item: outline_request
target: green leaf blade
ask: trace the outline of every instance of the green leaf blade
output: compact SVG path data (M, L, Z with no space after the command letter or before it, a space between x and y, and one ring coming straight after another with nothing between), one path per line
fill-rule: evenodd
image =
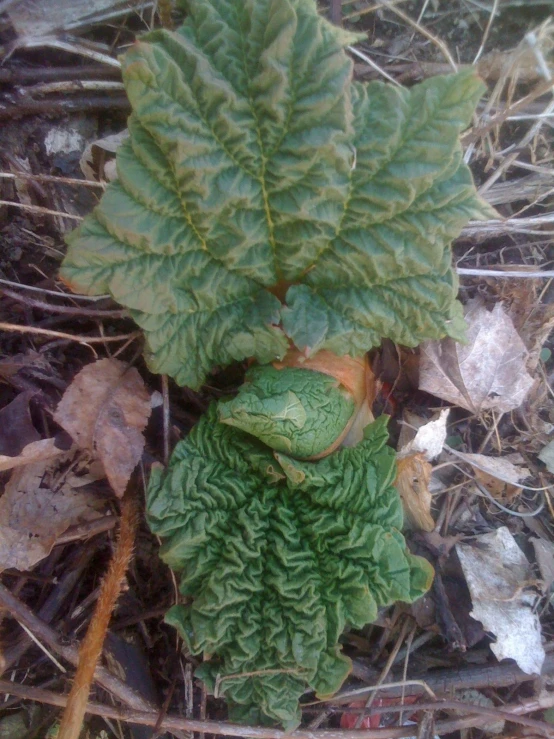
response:
M217 408L214 404L186 439L178 444L167 471L154 473L147 491L147 513L151 529L163 537L162 557L181 575L181 592L194 598L192 605L174 607L167 615L194 654L211 653L211 659L196 673L213 688L217 678L220 691L231 704L231 715L258 721L280 721L290 729L299 722L298 701L306 686L323 695L335 693L351 669L337 642L347 623L360 627L376 618L378 607L400 599L410 603L429 587L429 566L410 554L399 531L402 521L401 505L394 484L395 454L386 444L385 422L381 419L367 429L365 439L355 448L343 449L315 463L280 457L303 473L296 484L290 476L269 474L270 467L277 465L270 450L248 435L217 422Z
M129 123L130 138L118 152L118 181L109 187L97 209L68 240L69 248L61 274L72 287L91 294L108 293L129 309L145 332L149 367L196 389L214 367L250 357L264 363L282 357L288 337L309 355L321 348L359 356L386 337L412 346L425 339L463 335L449 248L469 218L490 217L491 211L477 196L457 138L470 117L482 86L472 71L431 79L407 91L378 83L351 83L352 64L343 48L353 37L320 18L312 0L194 0L184 26L176 32L154 31L132 47L123 60L123 75L133 110ZM275 303L284 286L290 286L283 307Z

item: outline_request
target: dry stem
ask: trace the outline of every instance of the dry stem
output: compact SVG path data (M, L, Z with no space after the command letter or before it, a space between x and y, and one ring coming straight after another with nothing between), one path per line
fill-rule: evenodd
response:
M95 610L79 652L79 664L58 733L58 739L78 739L82 726L95 669L101 654L109 622L123 583L125 575L133 553L135 533L137 522L137 507L133 492L128 490L122 502L122 508L119 539L105 578L102 583Z

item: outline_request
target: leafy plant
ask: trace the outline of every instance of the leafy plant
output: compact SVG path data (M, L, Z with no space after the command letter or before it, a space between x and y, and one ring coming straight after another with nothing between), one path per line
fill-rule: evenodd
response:
M326 696L337 691L350 669L350 661L341 652L337 642L346 624L359 628L377 617L377 607L399 600L410 602L424 593L432 581L432 569L426 560L409 554L401 534L402 508L393 484L396 472L394 451L387 446L386 418L381 417L365 430L365 439L354 448L344 448L316 462L300 461L272 450L243 432L217 422L218 407L214 404L185 440L178 443L167 471L153 470L148 490L147 505L150 528L165 540L160 553L169 566L181 574L181 593L195 597L191 605L176 605L165 618L178 629L192 653L213 655L195 672L229 701L231 718L250 721L278 720L290 728L299 722L298 699L307 686ZM333 423L325 408L318 412L306 407L312 425Z
M319 17L313 0L197 0L190 2L188 18L178 32L154 31L135 44L123 58L123 74L133 113L129 120L130 137L117 152L118 181L110 185L94 212L71 237L61 274L72 287L91 294L111 293L145 330L150 368L173 376L180 383L197 389L213 366L253 357L263 364L283 356L290 341L309 355L323 348L357 357L386 337L412 347L424 339L463 336L463 316L456 300L457 282L451 266L450 244L470 218L481 218L488 210L477 197L457 136L468 123L483 85L472 71L431 79L409 90L375 82L364 84L351 81L352 64L343 47L356 38Z
M430 587L431 566L408 552L401 534L402 511L394 485L395 465L383 418L372 423L358 446L337 450L364 400L363 362L356 360L385 336L412 347L424 339L463 336L464 326L449 246L468 220L491 212L477 196L457 138L471 117L483 85L471 71L431 79L409 90L351 81L352 65L343 48L355 37L319 18L313 0L190 0L188 18L178 32L154 31L129 50L123 61L123 74L132 109L128 140L117 153L118 180L110 186L93 214L71 235L62 273L70 285L88 293L109 293L127 308L145 332L150 367L196 389L215 366L247 358L276 365L252 369L238 397L216 404L176 448L167 470L153 470L146 497L150 528L164 539L161 555L181 576L181 590L193 603L176 606L167 614L194 653L206 656L197 673L229 700L233 715L246 720L277 720L289 727L298 722L298 699L307 685L323 695L336 691L350 668L337 643L345 624L360 627L376 618L377 607L399 600L410 602ZM293 361L286 354L291 343L299 350ZM356 361L362 380L349 376Z

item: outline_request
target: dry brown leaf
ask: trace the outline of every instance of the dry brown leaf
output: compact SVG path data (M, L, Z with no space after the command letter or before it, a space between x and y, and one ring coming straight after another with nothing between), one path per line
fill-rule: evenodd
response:
M109 482L116 494L121 497L124 493L131 474L141 457L145 444L143 435L151 410L149 394L137 370L118 360L112 359L102 359L85 367L75 378L64 394L53 417L72 437L81 448L90 451L102 464Z
M70 526L95 519L102 515L99 508L104 506L93 492L75 488L72 483L76 476L76 465L85 463L76 459L76 451L69 451L53 461L28 464L13 472L0 501L0 571L9 568L28 570L48 555L57 540Z
M33 442L24 447L19 455L15 457L0 455L0 471L5 471L26 465L48 460L63 454L63 450L56 447L54 438L50 438Z
M474 300L468 307L466 314L468 342L464 345L447 338L437 342L426 342L421 346L420 389L475 413L494 408L500 412L507 412L521 405L534 382L526 370L528 352L522 340L517 333L510 318L498 303L491 312Z
M432 469L431 465L426 461L424 453L418 453L398 459L397 470L397 476L395 484L401 497L407 525L414 529L431 532L435 527L435 523L430 512L432 497L429 491L429 485Z

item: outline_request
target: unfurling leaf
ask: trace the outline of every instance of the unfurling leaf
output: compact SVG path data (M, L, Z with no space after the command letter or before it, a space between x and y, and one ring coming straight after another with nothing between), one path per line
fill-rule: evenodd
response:
M303 459L317 459L328 455L338 447L348 434L366 397L366 377L368 370L365 362L347 357L338 357L327 352L320 352L316 358L303 361L297 352L275 367L267 366L254 367L247 373L245 382L234 399L218 403L218 414L220 422L236 427L254 436L275 450Z
M71 237L61 276L73 287L89 294L111 293L145 330L149 367L196 389L213 367L252 357L265 364L286 354L289 337L307 355L322 349L358 357L385 337L412 347L424 339L464 335L461 307L456 302L457 280L451 266L450 246L468 220L490 213L476 194L469 169L463 162L459 134L468 124L484 86L471 70L427 80L409 90L378 83L351 82L352 64L343 48L355 38L318 16L314 0L194 0L184 25L177 31L155 30L133 46L123 58L123 76L133 112L129 120L129 137L117 154L118 180L110 185L94 212Z
M178 629L192 653L212 655L195 673L229 700L232 717L250 721L277 720L289 727L298 724L298 699L308 685L320 695L335 693L350 670L350 662L341 652L337 642L346 624L358 628L375 619L378 607L399 600L409 603L429 589L433 571L427 561L408 553L401 532L402 508L394 487L395 454L387 445L386 418L380 418L365 430L365 439L354 448L341 449L317 462L299 461L270 449L251 437L217 421L217 407L213 405L186 439L178 443L167 471L153 470L147 494L147 514L151 530L163 537L162 558L181 575L181 593L195 598L191 604L174 606L166 618Z
M67 431L81 448L89 451L102 463L108 480L117 496L122 497L131 474L141 458L145 443L143 435L151 410L149 394L137 370L118 360L112 359L103 359L84 367L77 375L62 397L54 416L55 420Z

